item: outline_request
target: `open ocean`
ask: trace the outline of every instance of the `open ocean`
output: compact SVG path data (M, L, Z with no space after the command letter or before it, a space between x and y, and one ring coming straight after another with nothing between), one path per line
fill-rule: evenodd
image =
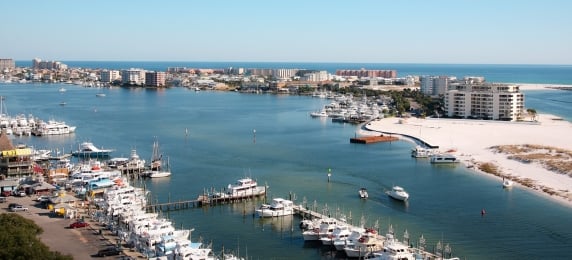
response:
M499 179L473 172L461 166L449 167L435 167L426 160L410 158L410 151L414 144L403 141L365 145L348 143L357 131L356 125L333 123L329 120L311 118L308 113L328 104L329 100L301 96L244 94L232 92L192 91L184 88L156 89L119 88L105 89L85 88L74 84L0 84L0 93L9 114L32 114L40 118L62 120L77 127L77 133L66 136L34 137L13 137L13 143L67 151L77 148L78 143L89 140L98 146L117 149L113 156L127 157L132 148L143 158L150 159L153 140L158 139L164 155L169 156L173 174L170 178L147 180L137 185L145 185L151 192L153 202L194 199L206 189L224 187L241 177L250 176L270 186L268 198L294 196L297 203L307 202L310 207L317 205L320 210L327 208L330 214L343 213L356 224L363 215L370 227L377 221L383 235L392 226L398 238L407 230L414 245L422 234L427 240L427 248L432 248L440 241L451 246L453 255L465 259L568 259L572 253L572 209L535 192L517 186L510 190L503 190ZM256 200L250 202L162 213L173 220L177 227L195 228L191 239L212 243L215 250L231 250L250 259L344 259L343 254L303 241L297 217L271 220L254 218L251 213L262 201ZM572 84L572 66L512 65L458 65L376 64L312 64L262 63L259 67L300 67L332 71L338 68L397 69L400 76L411 74L485 76L488 81L557 84ZM550 90L525 91L526 106L534 108L540 113L551 113L572 120L572 91ZM71 67L127 68L132 67L161 70L171 66L204 67L254 67L256 63L213 63L65 62ZM390 200L383 192L393 185L403 186L412 196L407 204ZM360 187L368 188L370 199L360 201L357 192ZM327 181L328 168L332 171L331 183ZM482 208L487 210L487 216L479 215ZM102 90L106 97L95 97ZM563 142L572 142L570 138L563 137ZM61 87L67 88L66 92L58 92Z

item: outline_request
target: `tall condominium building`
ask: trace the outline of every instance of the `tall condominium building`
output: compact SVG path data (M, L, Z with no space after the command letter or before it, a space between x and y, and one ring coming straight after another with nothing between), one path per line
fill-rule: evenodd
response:
M420 90L423 94L430 95L444 95L448 88L449 82L449 78L446 76L424 76L420 77Z
M165 86L166 74L165 72L157 72L154 71L150 72L146 72L145 75L145 85L148 86L161 87Z
M373 77L392 78L396 78L397 76L397 71L395 70L368 70L362 69L360 70L338 70L336 71L336 75L341 76L347 76L368 77L372 78Z
M131 68L132 69L122 70L121 73L122 84L131 85L141 85L145 84L145 70L141 69L137 69Z
M308 73L304 74L304 75L301 79L302 81L306 81L319 82L326 81L330 79L327 71L315 71L317 72Z
M247 73L251 74L249 75L266 76L272 76L273 74L273 69L265 69L255 68L251 68L247 70Z
M121 78L120 72L117 70L102 70L100 74L100 81L103 82L108 83Z
M15 67L15 61L12 59L0 59L0 70L2 71L8 69L14 69Z
M469 82L465 82L446 92L444 102L444 106L448 117L486 119L513 121L518 120L523 115L524 109L524 94L520 92L519 87L514 85L487 83L482 83L474 84Z

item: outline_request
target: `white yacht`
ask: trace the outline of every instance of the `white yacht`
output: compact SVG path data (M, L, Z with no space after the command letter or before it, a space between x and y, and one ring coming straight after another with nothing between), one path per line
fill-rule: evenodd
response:
M368 194L367 189L362 187L362 189L361 187L358 191L359 195L360 198L364 199L368 198Z
M268 187L258 185L256 180L254 180L248 177L246 177L236 181L236 183L228 185L225 192L220 192L213 194L213 197L230 198L235 198L251 196L257 196L262 195L266 193L266 188Z
M411 156L415 158L427 158L435 154L435 149L427 148L418 145L414 148L413 148L411 152Z
M503 188L507 188L507 189L512 187L513 186L513 182L512 180L503 178L503 182L502 184Z
M115 150L113 149L105 149L96 147L93 143L89 142L85 142L81 143L78 150L73 152L72 153L73 156L80 157L107 157Z
M50 120L47 122L41 122L33 129L32 130L32 134L37 136L52 135L60 135L74 133L76 129L76 126L70 126L68 125L64 122L59 122L54 120Z
M459 159L454 156L450 154L435 154L430 156L430 162L433 164L450 164L459 163L460 161Z
M409 196L409 195L402 187L398 186L393 186L391 190L386 192L388 196L389 196L394 199L402 201L404 201L408 200Z
M274 217L290 215L294 214L294 206L292 201L281 198L274 198L270 204L262 204L260 208L256 209L257 216L262 217Z

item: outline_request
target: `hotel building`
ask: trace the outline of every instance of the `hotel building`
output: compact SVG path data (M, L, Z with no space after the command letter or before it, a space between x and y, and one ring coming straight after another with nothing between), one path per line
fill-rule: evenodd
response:
M161 87L165 86L166 74L165 72L158 72L152 71L154 72L146 72L145 75L145 85L148 86Z
M524 94L520 92L519 87L514 85L489 83L482 83L474 84L470 82L465 82L446 92L444 100L444 105L447 116L457 118L465 118L486 119L510 121L516 121L522 117L524 110Z

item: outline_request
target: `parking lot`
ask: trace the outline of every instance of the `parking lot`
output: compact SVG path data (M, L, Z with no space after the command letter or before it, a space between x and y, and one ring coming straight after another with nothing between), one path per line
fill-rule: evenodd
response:
M100 250L115 244L115 238L107 231L100 233L102 227L86 218L90 225L85 227L70 229L69 226L77 220L73 219L65 219L52 213L50 213L48 209L42 208L42 203L32 200L36 197L17 197L11 196L6 198L6 202L0 204L2 213L18 214L33 221L45 231L40 236L41 241L54 251L58 251L64 254L72 255L75 260L92 259L127 259L136 257L128 257L124 255L117 256L99 257L92 257ZM16 203L28 208L27 211L10 212L7 207L11 203Z

